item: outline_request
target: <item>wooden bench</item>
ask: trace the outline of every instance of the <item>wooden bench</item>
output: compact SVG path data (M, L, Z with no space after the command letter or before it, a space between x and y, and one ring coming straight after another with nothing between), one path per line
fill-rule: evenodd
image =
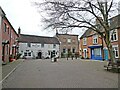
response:
M112 63L110 60L106 66L104 66L107 70L108 72L108 70L117 69L117 72L119 72L120 66L120 60L116 60L116 62Z

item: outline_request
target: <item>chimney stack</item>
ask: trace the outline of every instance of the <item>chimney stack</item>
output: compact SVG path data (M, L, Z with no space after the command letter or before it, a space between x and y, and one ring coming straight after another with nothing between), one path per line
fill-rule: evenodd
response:
M21 31L20 26L18 29L18 34L20 37Z

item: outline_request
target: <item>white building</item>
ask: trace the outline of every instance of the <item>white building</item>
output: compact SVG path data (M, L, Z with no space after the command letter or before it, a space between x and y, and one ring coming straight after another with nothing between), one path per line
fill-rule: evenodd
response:
M23 54L21 56L21 58L39 58L37 59L46 58L51 58L55 56L59 56L59 44L60 46L58 39L54 37L46 37L42 36L28 35L20 34L19 41L19 53Z

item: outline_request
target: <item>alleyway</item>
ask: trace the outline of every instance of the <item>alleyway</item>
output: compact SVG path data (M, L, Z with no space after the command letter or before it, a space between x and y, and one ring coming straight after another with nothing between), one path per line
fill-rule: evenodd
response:
M7 79L3 81L3 88L117 88L118 86L118 74L105 71L103 68L104 64L106 64L106 62L91 61L75 60L70 60L72 59L67 60L61 59L57 62L53 63L48 59L46 60L25 60Z

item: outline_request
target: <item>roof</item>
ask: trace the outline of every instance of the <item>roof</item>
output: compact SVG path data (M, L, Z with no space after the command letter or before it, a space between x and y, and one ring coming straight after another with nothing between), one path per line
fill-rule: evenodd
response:
M4 16L5 14L5 13L1 7L0 5L1 14L2 12Z
M112 29L116 28L120 28L120 14L114 17L110 18L110 28ZM92 30L91 29L87 29L84 34L80 37L80 39L90 36L90 34ZM104 32L103 30L102 32Z
M4 19L6 19L9 24L17 36L19 35L17 33L10 22L6 16L6 15L1 6L0 7L1 12L2 11Z
M55 37L48 37L42 36L30 35L20 34L20 37L18 39L19 42L28 43L36 43L49 44L59 44L59 42L57 38Z
M117 27L118 29L120 26L120 14L116 16L111 18L110 21L110 28L113 29Z
M59 35L65 35L74 36L78 36L80 35L70 34L56 34Z
M85 37L91 36L90 35L90 34L92 30L91 29L87 29L85 32L80 38L81 39Z

